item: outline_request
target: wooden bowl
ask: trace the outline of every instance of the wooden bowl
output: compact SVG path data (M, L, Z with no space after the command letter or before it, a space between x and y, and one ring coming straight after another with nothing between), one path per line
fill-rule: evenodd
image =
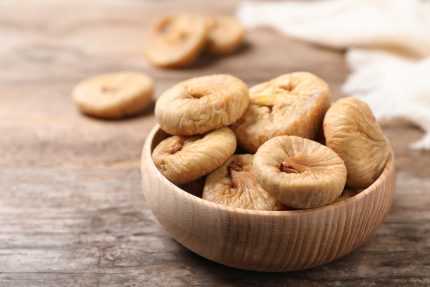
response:
M158 220L171 236L188 249L210 260L226 265L238 268L259 271L287 271L305 269L329 262L345 255L358 247L372 235L390 209L395 191L395 174L394 161L391 157L381 175L372 185L355 196L343 201L315 209L291 211L256 211L229 207L204 200L185 191L172 183L160 173L152 161L151 155L153 148L167 135L156 126L152 129L143 147L141 167L143 192L150 207Z

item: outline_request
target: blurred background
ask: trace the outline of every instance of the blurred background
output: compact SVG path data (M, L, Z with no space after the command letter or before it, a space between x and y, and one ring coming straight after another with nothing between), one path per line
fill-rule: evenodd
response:
M430 73L429 64L430 46L429 1L307 1L245 2L233 0L203 1L182 0L178 1L110 0L103 1L35 0L24 1L0 0L0 286L182 286L186 285L201 286L238 285L249 286L283 286L287 283L306 286L359 285L430 286L430 152L430 141L425 131L430 129ZM330 83L334 99L349 95L360 97L371 105L394 149L398 174L397 198L385 222L368 242L355 252L335 262L310 270L285 274L256 273L232 269L212 263L189 252L170 238L154 218L141 194L139 169L141 148L149 131L155 124L152 106L136 117L118 121L102 121L81 115L71 100L70 91L80 80L97 74L125 70L144 72L154 78L156 86L154 101L165 89L180 81L205 74L230 73L253 85L292 71L311 71ZM220 58L203 57L190 67L173 70L153 67L141 56L145 32L155 20L171 12L237 16L247 29L246 44L234 54Z

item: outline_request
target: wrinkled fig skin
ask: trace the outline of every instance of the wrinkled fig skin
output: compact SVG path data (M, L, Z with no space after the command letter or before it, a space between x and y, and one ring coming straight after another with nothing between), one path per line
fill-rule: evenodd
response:
M215 17L208 19L209 27L207 43L206 51L211 54L216 55L221 55L233 53L235 51L243 44L245 37L245 29L235 18L231 17Z
M325 117L323 127L326 140L326 145L332 149L344 160L348 173L346 185L351 188L365 188L371 185L379 176L384 168L391 151L388 141L382 132L371 111L368 105L361 101L355 98L350 97L338 100L328 111Z
M252 153L256 151L258 147L271 138L280 135L293 135L300 136L305 138L314 139L318 131L321 127L324 115L330 105L331 95L329 88L326 82L311 73L305 72L297 72L295 73L283 75L272 80L255 86L250 89L250 94L251 102L249 107L242 118L233 125L232 127L237 137L239 145Z
M279 136L271 139L265 143L260 147L255 155L253 162L253 171L260 185L278 199L283 204L296 208L314 208L324 206L333 202L340 196L344 187L346 179L346 168L341 158L329 148L314 141L294 136Z
M194 78L187 80L176 85L164 92L157 101L155 108L155 116L161 128L169 134L186 136L199 134L203 134L211 130L230 125L242 116L249 104L248 88L242 81L237 78L230 75L213 75Z
M206 45L207 34L209 28L207 19L201 16L181 15L171 15L163 18L156 23L146 36L143 51L147 59L153 64L157 66L169 68L178 68L188 66L194 62Z
M253 155L247 154L235 155L221 167L217 169L207 176L202 197L203 199L228 206L238 208L257 210L265 210L272 211L286 209L273 196L268 193L258 184L252 171L252 163Z
M207 174L224 164L233 154L236 148L236 140L234 134L230 128L224 127L202 136L185 137L177 136L172 136L159 143L155 148L152 154L153 161L163 175L176 184L184 184L197 179L202 176Z

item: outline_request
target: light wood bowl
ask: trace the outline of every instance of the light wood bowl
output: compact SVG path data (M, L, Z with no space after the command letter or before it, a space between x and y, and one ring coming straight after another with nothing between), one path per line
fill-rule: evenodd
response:
M352 198L320 208L294 211L256 211L229 207L204 200L187 192L173 184L158 171L151 158L152 149L167 135L156 126L152 129L143 147L141 167L143 192L150 207L158 220L171 236L188 249L208 259L226 265L238 268L259 271L289 271L309 268L329 262L345 255L358 247L370 237L381 223L388 212L392 203L395 191L395 174L394 161L391 157L379 178L369 187Z

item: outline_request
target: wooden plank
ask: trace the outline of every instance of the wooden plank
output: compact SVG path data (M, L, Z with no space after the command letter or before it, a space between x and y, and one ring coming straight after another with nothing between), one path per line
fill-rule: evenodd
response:
M238 54L219 60L202 59L196 67L183 70L162 70L151 67L141 56L141 40L144 30L150 22L161 15L178 8L183 11L233 14L237 1L122 1L112 0L100 2L39 0L23 1L2 0L0 4L0 175L0 286L137 286L141 285L166 286L192 285L197 286L283 286L289 284L297 286L379 286L430 286L430 194L430 154L409 149L408 145L423 134L408 124L389 125L384 128L394 147L398 172L398 192L392 211L373 237L357 251L333 263L306 271L281 274L256 273L228 268L208 261L186 250L170 238L155 220L140 192L139 158L142 145L150 128L155 124L151 109L137 118L115 122L105 122L81 116L75 109L69 95L74 84L81 79L96 73L119 70L136 70L146 72L155 78L157 86L156 97L165 89L178 81L197 75L219 73L232 73L251 85L283 73L298 70L315 72L329 82L336 98L341 96L340 87L348 72L341 53L281 37L272 31L263 29L249 32L249 45Z

